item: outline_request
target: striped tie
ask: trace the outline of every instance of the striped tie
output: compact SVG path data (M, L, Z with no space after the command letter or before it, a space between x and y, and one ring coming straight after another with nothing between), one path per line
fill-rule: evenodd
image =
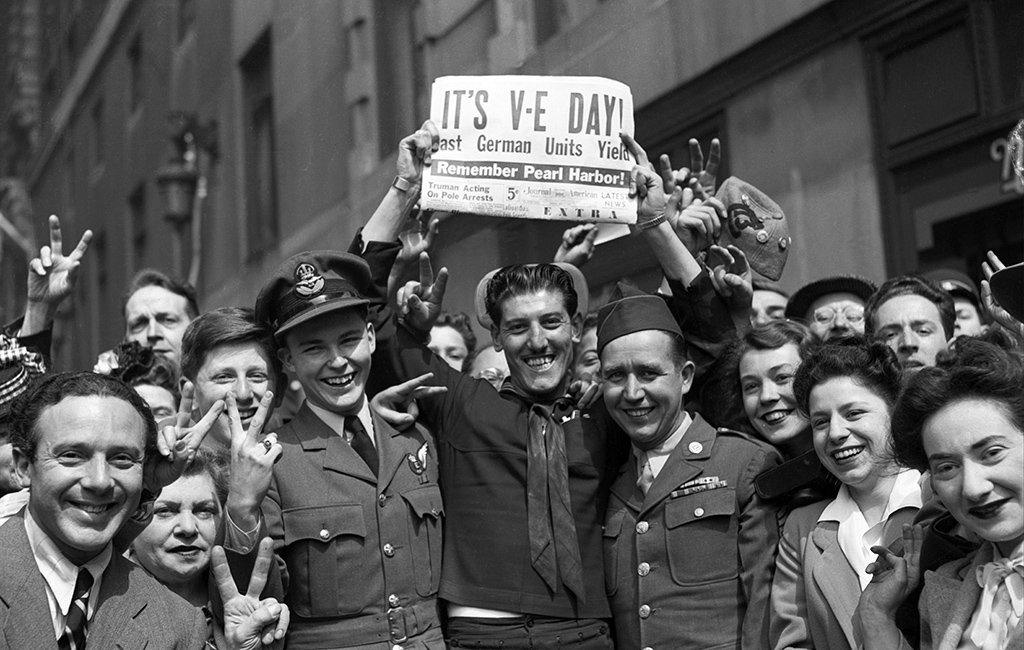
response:
M81 567L74 589L73 599L68 612L64 631L58 640L58 647L62 650L82 650L86 647L87 625L87 606L89 593L93 584L93 577L87 569Z

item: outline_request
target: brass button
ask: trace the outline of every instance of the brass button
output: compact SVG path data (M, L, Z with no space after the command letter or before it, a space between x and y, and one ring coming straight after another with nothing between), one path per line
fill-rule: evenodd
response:
M394 556L395 552L395 548L390 543L386 543L383 547L383 552L386 557L390 557Z
M763 230L757 232L756 236L756 240L760 243L765 243L768 241L769 237L768 233Z
M649 523L646 521L641 521L636 524L636 531L638 534L642 534L646 533L649 529Z
M319 535L322 540L326 540L328 539L330 535L329 531L325 528L319 532Z
M644 562L639 564L638 569L638 575L642 577L648 575L650 572L650 567L649 563Z
M649 646L647 646L642 649L644 650L653 650L653 648Z
M383 494L381 494L378 498L378 503L381 508L385 507L387 496Z
M697 517L701 517L705 514L705 510L701 507L697 507L694 511L694 516Z
M651 613L651 609L650 606L645 604L639 608L639 616L645 619L649 617Z
M688 444L688 451L693 454L698 454L703 451L703 447L701 443L696 441L694 441Z
M388 596L388 604L392 607L397 607L399 604L399 600L398 595L392 594Z
M391 650L404 650L404 647L400 645L396 644L394 644Z

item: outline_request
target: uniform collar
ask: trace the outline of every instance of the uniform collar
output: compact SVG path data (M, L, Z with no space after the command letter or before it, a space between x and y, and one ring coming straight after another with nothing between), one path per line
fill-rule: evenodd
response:
M306 404L314 414L338 434L345 438L345 421L346 415L330 411L314 404L307 399ZM376 437L374 434L374 429L372 416L368 400L364 397L360 410L356 415L376 446Z

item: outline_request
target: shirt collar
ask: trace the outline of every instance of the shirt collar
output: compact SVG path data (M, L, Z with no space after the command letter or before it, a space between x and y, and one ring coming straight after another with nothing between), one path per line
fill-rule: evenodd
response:
M344 437L344 431L346 415L327 410L306 400L311 411L333 430ZM368 400L364 397L360 410L356 415L365 429L370 435L371 439L376 445L372 416Z
M905 470L897 474L885 509L881 518L884 523L894 512L908 507L920 509L922 504L919 481L921 476L917 470ZM847 520L850 515L860 509L850 494L846 485L842 485L835 499L827 505L818 518L818 522L831 521L842 522Z
M29 508L25 508L24 521L30 547L40 572L52 591L62 615L67 616L74 594L74 590L80 568L86 568L93 577L93 594L100 583L101 577L112 557L112 544L108 543L98 555L80 567L72 562L61 552L53 541L39 526L32 516Z
M682 440L693 421L689 413L684 411L682 420L679 425L668 438L656 447L648 450L643 450L634 446L633 449L635 455L639 458L644 458L645 453L647 459L661 457L666 457L670 455Z

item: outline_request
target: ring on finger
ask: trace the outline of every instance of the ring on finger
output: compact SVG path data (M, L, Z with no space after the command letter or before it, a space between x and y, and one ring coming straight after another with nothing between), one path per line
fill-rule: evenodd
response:
M266 439L262 441L262 445L263 445L265 449L265 453L269 453L272 448L273 444L271 440L267 439Z

